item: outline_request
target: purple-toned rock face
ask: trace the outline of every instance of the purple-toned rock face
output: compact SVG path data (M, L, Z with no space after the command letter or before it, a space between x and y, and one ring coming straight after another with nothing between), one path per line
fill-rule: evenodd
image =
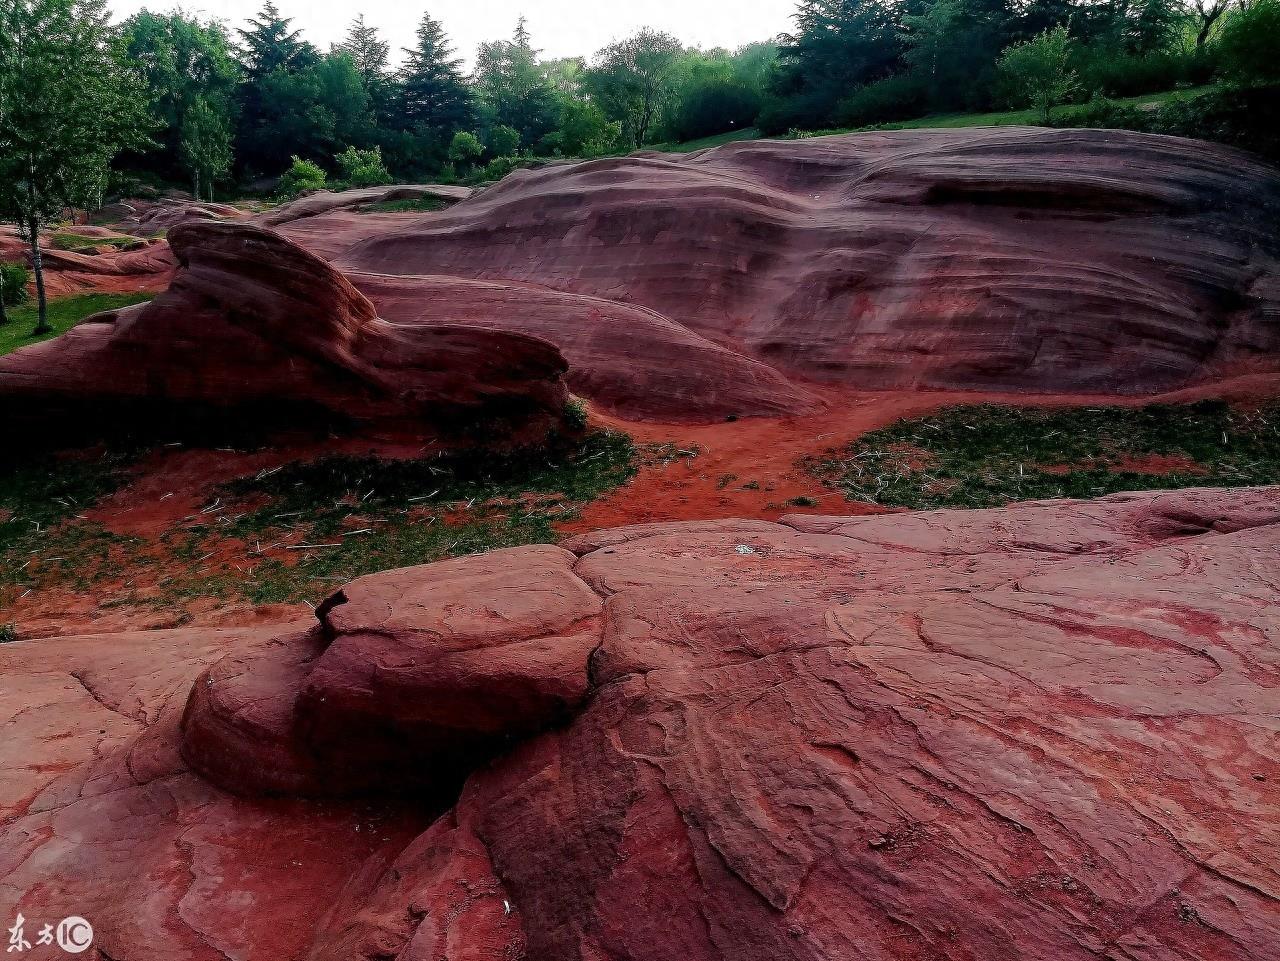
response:
M650 961L811 961L828 958L1209 961L1271 961L1280 942L1280 599L1280 488L1113 495L1102 500L1026 503L1001 510L650 525L589 534L558 547L520 548L360 578L320 607L315 623L239 631L192 630L20 642L0 647L5 719L0 896L29 918L89 917L106 958L508 961L512 958ZM470 751L474 770L442 817L413 798Z
M1275 170L1242 153L1202 142L1128 132L1003 127L870 133L795 141L740 142L688 155L642 155L518 172L447 211L374 233L353 230L341 251L342 220L324 241L342 270L401 275L445 275L499 284L515 299L524 284L655 311L646 332L601 319L627 337L660 337L657 318L794 377L868 388L951 388L1147 394L1257 367L1275 369L1280 339L1280 271L1274 226L1280 216L1280 181ZM572 365L594 368L610 337L602 332L590 354L555 327L553 304L535 299L528 310L498 311L503 327L538 333L561 346ZM706 364L705 351L686 351L672 338L665 367ZM451 297L424 298L415 314L424 320L449 314ZM641 351L639 368L662 369L656 348ZM368 292L382 311L379 285ZM609 402L607 382L594 387ZM775 392L772 403L795 403Z
M58 338L0 357L0 398L13 413L13 427L46 436L78 426L107 427L119 422L140 430L152 422L181 427L184 418L237 416L250 426L271 423L421 429L498 410L512 420L544 425L557 423L567 395L563 377L567 364L553 345L528 335L442 324L401 327L380 320L370 302L330 265L271 231L246 222L181 224L169 233L169 243L181 267L168 290L151 303L98 315Z

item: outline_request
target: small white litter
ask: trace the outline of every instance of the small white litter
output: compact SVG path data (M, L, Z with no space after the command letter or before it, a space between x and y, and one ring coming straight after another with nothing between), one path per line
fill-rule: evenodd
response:
M741 555L755 554L755 549L750 546L745 544L740 544L736 546L736 552Z

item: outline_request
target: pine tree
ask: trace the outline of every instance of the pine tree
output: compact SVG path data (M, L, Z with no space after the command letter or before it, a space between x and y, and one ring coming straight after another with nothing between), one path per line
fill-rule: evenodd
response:
M557 121L558 105L554 88L537 59L539 51L533 49L525 18L520 17L511 40L482 44L478 50L475 82L479 93L490 115L491 125L510 127L518 132L525 146L532 146L553 129Z
M401 109L404 121L409 125L437 130L446 138L455 131L471 125L474 119L474 110L471 93L463 78L460 59L453 56L454 51L441 24L425 13L417 30L417 44L412 48L405 48L405 62L401 70Z
M384 77L388 61L389 47L388 43L380 39L377 28L365 24L363 13L356 16L349 27L346 40L337 47L338 51L349 55L363 79L367 87L374 85Z
M250 18L251 28L237 30L244 44L243 61L251 83L257 81L278 69L298 70L316 61L316 53L310 44L300 39L301 30L290 30L291 18L281 18L278 9L271 0L267 0L257 18Z

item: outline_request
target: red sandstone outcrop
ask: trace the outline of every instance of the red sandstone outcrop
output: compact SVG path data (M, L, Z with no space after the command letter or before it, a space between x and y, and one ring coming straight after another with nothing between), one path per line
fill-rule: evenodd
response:
M29 918L89 917L104 955L119 959L557 959L781 961L818 958L1272 961L1280 943L1280 759L1276 707L1280 676L1280 488L1115 495L1095 502L1039 502L1001 510L657 525L590 534L558 548L526 548L360 579L319 609L319 624L240 632L187 631L21 642L0 647L9 721L1 748L8 822L0 839L0 896ZM439 819L411 800L379 800L378 770L397 796L455 763L454 748L480 737L476 769ZM370 799L305 801L289 796L364 788ZM319 747L345 762L307 767ZM493 736L514 738L495 758Z
M97 315L58 338L0 357L0 392L18 427L66 440L58 430L101 429L120 423L136 430L158 425L180 430L201 418L255 426L286 425L437 427L498 415L510 422L510 440L517 441L523 428L557 424L566 399L565 362L553 345L527 335L451 325L396 326L377 318L372 304L332 267L267 229L242 223L201 223L175 227L168 239L181 268L168 291L151 303Z
M1249 155L1206 143L1122 131L975 128L884 132L790 141L740 142L689 155L640 155L520 171L451 209L373 236L341 237L341 225L324 237L327 251L344 270L403 275L442 275L501 282L543 288L649 308L679 327L794 376L870 388L934 388L1153 393L1251 369L1275 369L1280 351L1280 271L1275 226L1280 215L1280 177ZM449 316L448 301L423 303L420 320ZM530 329L538 331L541 311L529 310ZM678 370L680 348L667 352Z

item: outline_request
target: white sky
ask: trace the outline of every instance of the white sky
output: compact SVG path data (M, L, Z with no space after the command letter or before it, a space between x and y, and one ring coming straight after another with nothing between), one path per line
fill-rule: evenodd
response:
M671 33L690 46L735 48L791 29L795 0L560 0L365 0L355 6L347 0L276 0L282 16L294 18L293 27L302 29L304 37L323 50L344 37L347 25L358 10L391 43L393 63L400 61L399 48L412 44L413 31L424 9L441 21L468 67L474 63L475 50L479 42L509 37L519 15L525 15L535 44L547 59L589 54L645 25ZM144 8L162 12L177 6L204 19L214 17L236 27L261 8L261 0L108 0L108 5L117 20Z

